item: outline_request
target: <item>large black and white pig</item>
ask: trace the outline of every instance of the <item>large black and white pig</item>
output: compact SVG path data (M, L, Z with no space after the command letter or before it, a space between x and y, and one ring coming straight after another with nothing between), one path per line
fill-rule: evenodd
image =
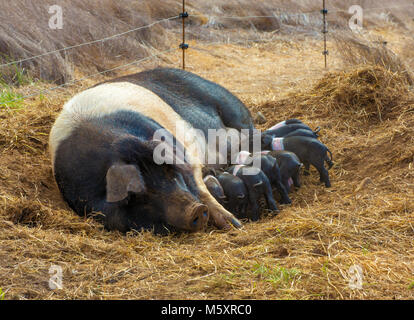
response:
M132 229L151 229L162 234L167 230L197 231L203 229L209 221L219 228L228 228L230 223L237 227L241 226L240 222L218 202L208 191L202 177L202 163L194 145L206 143L206 141L179 138L177 134L177 122L185 126L179 130L189 131L195 127L205 132L209 129L255 129L248 110L239 100L223 87L185 71L176 69L155 69L105 82L79 93L66 103L51 131L49 141L54 174L58 187L71 208L81 216L92 215L103 223L107 229L125 232ZM157 164L154 157L154 151L162 145L165 152L176 156L183 161L176 164ZM161 128L175 138L172 145L153 137ZM178 149L185 149L185 158L179 155Z

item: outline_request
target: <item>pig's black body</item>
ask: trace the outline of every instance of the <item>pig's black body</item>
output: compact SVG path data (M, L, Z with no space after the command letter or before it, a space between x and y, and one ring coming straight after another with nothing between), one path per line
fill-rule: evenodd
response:
M304 136L314 138L318 138L318 136L315 132L305 129L297 129L293 131L283 136L283 137L288 138L286 137L297 136ZM276 135L275 137L277 137Z
M174 109L182 118L192 124L193 127L202 130L207 138L208 133L208 129L223 129L227 127L239 130L244 129L254 130L254 126L250 112L241 101L222 86L180 69L160 68L155 70L146 71L136 74L119 78L113 81L127 81L143 87L155 93Z
M304 124L301 120L294 118L289 119L285 120L285 123L288 124Z
M254 167L243 166L240 170L237 171L236 176L240 178L244 183L248 192L250 210L247 215L253 221L257 221L260 217L260 212L258 202L262 195L265 197L267 205L269 209L274 211L278 211L278 209L272 193L272 189L269 180L262 170ZM230 173L234 173L235 166L231 166L226 170Z
M273 138L278 137L283 137L290 133L300 129L309 131L315 135L318 136L316 134L311 128L304 124L300 123L290 123L292 124L287 124L275 129L271 130L267 130L263 133Z
M293 137L284 138L283 141L284 149L291 152L295 153L300 160L304 165L306 170L309 170L309 166L312 165L317 169L320 175L320 181L325 183L326 188L331 186L329 174L324 165L326 161L329 169L333 165L332 160L328 157L327 153L331 153L327 147L322 143L318 140L310 137L295 136Z
M290 177L292 179L295 187L299 188L301 184L300 183L300 169L302 164L297 156L293 152L281 150L282 151L271 151L269 154L275 158L276 158L280 169L281 177L282 182L287 190L291 189L288 182Z

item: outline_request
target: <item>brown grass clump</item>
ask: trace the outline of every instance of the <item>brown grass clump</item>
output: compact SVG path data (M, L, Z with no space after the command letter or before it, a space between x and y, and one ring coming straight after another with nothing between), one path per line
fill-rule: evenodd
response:
M314 88L314 93L319 99L319 103L326 107L330 111L345 112L345 114L354 113L371 120L376 119L381 121L388 118L399 116L410 106L411 108L414 101L414 96L408 86L406 76L386 69L378 66L363 66L352 70L330 74L318 82Z
M358 36L354 33L350 32L335 32L333 38L338 52L346 66L368 65L375 66L380 66L394 73L398 73L404 77L406 82L413 86L413 76L411 71L407 67L405 63L393 52L389 48L386 41L381 37L368 37Z
M302 93L294 93L287 100L294 98L295 102L312 112L316 112L320 115L329 116L334 112L345 117L355 117L359 120L368 121L380 121L401 116L405 113L413 110L414 95L410 88L405 74L390 71L384 68L385 67L365 65L338 72L329 73L315 84L312 90Z

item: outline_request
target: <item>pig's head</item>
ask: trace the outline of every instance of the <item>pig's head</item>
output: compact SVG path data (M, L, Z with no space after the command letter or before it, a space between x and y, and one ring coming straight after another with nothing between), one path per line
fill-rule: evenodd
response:
M273 136L272 134L266 132L262 132L261 137L261 146L262 150L272 150L272 146Z
M207 206L200 202L198 189L194 177L192 168L188 163L176 164L157 164L153 157L154 150L162 141L152 141L146 142L131 136L115 143L122 156L122 162L113 164L108 170L106 176L106 202L117 203L127 207L132 226L135 219L148 221L158 224L169 225L178 230L195 231L203 229L208 222L209 214ZM165 151L175 156L176 152L173 147ZM146 206L149 202L152 206Z

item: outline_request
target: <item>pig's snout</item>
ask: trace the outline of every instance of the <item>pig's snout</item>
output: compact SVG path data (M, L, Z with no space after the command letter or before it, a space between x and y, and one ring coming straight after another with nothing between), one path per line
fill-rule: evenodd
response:
M187 219L187 225L189 230L193 231L197 231L203 229L207 224L209 217L209 213L208 208L206 205L200 204L195 204L188 209Z

